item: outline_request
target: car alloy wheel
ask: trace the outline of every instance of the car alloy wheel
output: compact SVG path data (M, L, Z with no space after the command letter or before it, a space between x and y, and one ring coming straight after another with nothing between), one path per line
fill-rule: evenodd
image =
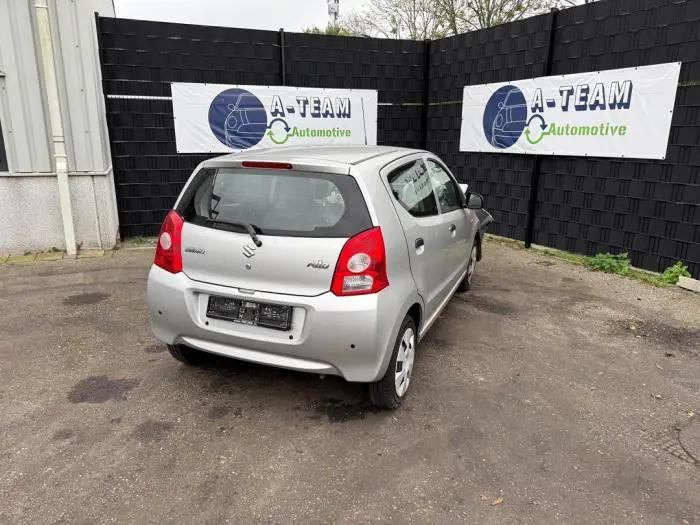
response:
M467 282L471 283L472 277L475 271L478 253L476 244L474 245L471 251L470 257L467 270Z
M415 355L416 339L414 331L411 327L407 327L402 337L398 351L396 360L395 373L395 385L396 393L399 397L403 397L407 390L410 382Z

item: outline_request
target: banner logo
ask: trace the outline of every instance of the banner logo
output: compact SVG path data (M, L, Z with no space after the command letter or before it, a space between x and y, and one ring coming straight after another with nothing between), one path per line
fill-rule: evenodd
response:
M493 146L500 149L508 148L517 142L525 129L527 118L527 107L525 97L520 89L511 85L507 85L500 88L491 96L486 105L483 116L483 124L486 140Z
M241 149L246 149L258 144L265 134L268 126L267 119L267 113L261 101L254 95L248 91L238 88L232 88L223 91L216 96L210 104L208 118L212 132L219 141L230 148Z

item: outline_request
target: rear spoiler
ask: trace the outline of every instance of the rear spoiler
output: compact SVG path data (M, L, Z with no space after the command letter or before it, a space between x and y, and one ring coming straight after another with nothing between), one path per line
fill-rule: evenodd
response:
M346 163L337 162L323 159L315 159L303 158L298 156L288 157L281 156L263 157L251 155L246 156L243 152L235 157L228 155L207 160L200 165L205 168L245 168L244 164L266 163L285 164L291 166L286 169L292 169L296 171L332 173L335 174L349 174L351 166Z

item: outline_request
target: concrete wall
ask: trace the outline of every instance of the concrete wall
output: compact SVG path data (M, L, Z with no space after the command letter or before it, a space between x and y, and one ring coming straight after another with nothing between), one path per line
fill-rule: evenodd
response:
M65 244L57 186L57 180L55 176L6 177L0 176L0 243L0 254L15 254L27 251L44 250L54 247L65 250Z
M58 188L42 58L37 28L37 16L33 0L0 0L0 114L9 170L0 174L0 254L16 253L66 247ZM118 235L118 219L103 99L96 37L94 13L99 12L101 16L115 16L112 0L49 0L49 15L53 51L67 156L71 207L77 244L85 248L112 248Z

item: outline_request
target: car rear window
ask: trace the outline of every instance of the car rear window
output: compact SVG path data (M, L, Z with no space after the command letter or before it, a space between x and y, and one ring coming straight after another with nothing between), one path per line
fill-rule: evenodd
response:
M251 225L262 235L306 237L349 237L372 227L371 219L362 195L355 179L348 175L302 172L297 171L241 168L223 168L219 169L203 169L196 175L177 208L186 221L203 226L238 231L246 231L239 226L228 224L241 220Z

